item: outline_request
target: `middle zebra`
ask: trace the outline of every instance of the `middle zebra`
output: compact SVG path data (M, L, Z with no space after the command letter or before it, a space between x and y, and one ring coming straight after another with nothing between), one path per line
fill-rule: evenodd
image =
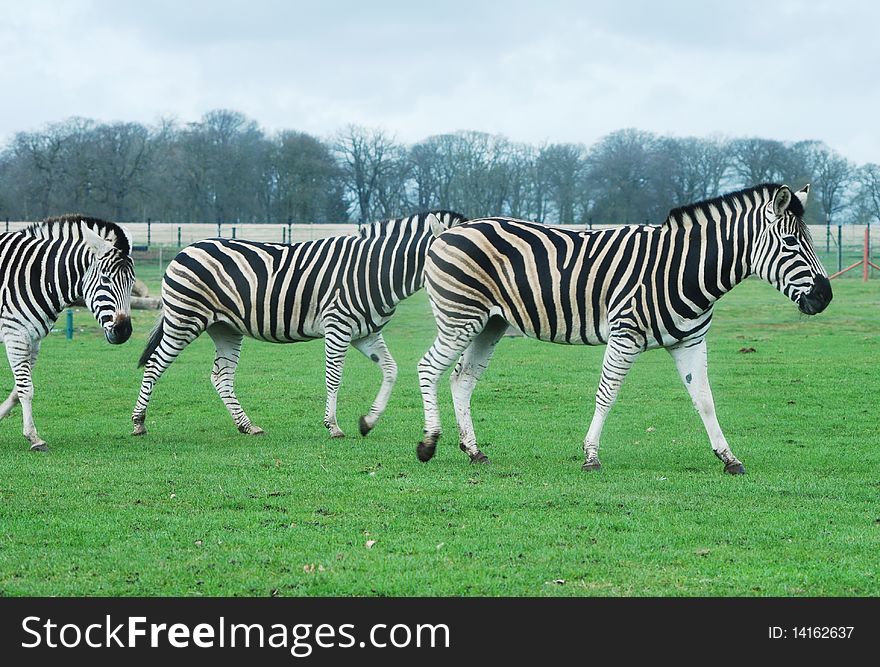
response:
M138 364L145 367L141 388L132 417L135 435L144 435L146 412L154 384L184 348L206 330L214 342L217 351L210 379L241 433L259 435L264 431L250 421L237 399L233 385L244 335L277 344L325 338L327 399L324 423L333 438L345 436L337 424L336 406L345 355L350 344L382 368L382 385L368 414L360 417L360 433L367 435L384 411L397 376L397 366L387 349L381 330L394 313L398 303L424 286L424 262L433 237L466 219L462 214L441 210L366 225L355 235L332 237L289 245L217 238L200 241L183 249L165 270L162 288L162 312Z

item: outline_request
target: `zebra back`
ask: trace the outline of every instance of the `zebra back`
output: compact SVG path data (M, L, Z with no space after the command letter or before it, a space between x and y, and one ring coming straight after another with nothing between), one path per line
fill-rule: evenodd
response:
M330 313L358 335L380 330L400 302L423 286L425 257L435 234L431 223L446 228L466 220L463 215L448 211L435 211L366 225L355 235L338 236L291 244L263 243L237 239L205 239L185 248L168 267L163 282L164 317L181 326L188 321L195 321L202 330L215 321L224 321L243 333L265 340L285 342L321 337Z

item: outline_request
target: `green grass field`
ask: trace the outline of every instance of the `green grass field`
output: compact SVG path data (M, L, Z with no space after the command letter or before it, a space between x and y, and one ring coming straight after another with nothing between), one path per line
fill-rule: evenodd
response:
M131 438L130 416L141 378L136 362L156 314L136 311L134 339L119 348L106 345L89 313L77 312L75 340L55 332L45 341L35 374L37 427L52 449L46 456L28 452L18 409L0 427L0 595L268 595L764 596L872 596L880 593L880 419L880 282L835 281L835 300L824 314L810 320L768 285L750 280L720 302L709 339L710 373L722 427L748 475L725 476L666 352L648 352L637 362L605 427L601 473L581 472L581 444L591 413L603 348L555 346L520 338L503 340L474 397L475 426L491 466L473 466L458 448L447 380L442 381L445 436L433 461L421 465L414 455L423 420L415 366L433 338L433 324L424 292L403 304L385 332L402 372L387 414L367 439L357 435L357 422L378 389L379 371L354 351L348 358L338 414L347 439L331 442L323 426L323 346L318 342L280 347L246 340L236 388L244 406L268 435L258 438L239 435L208 380L214 349L206 336L189 347L156 386L144 438ZM158 272L147 265L140 272L157 292ZM4 370L1 391L11 388L11 373Z

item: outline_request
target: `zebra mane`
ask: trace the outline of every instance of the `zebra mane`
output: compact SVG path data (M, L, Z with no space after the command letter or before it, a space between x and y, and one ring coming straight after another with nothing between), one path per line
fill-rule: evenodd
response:
M449 227L468 220L462 213L443 209L445 210L422 211L409 217L377 221L362 226L358 232L359 237L365 239L391 235L407 229L410 222L417 218L418 224L424 224L429 213L433 214L442 220L449 219Z
M124 255L130 256L132 247L131 240L127 230L118 224L94 217L77 214L65 214L65 215L46 218L42 221L33 223L23 230L25 234L38 237L61 237L74 228L79 228L83 223L111 243Z
M696 213L701 212L708 218L711 206L719 210L725 202L731 207L735 204L744 205L753 204L755 199L752 195L758 194L757 199L773 198L776 192L783 185L775 183L764 183L709 199L685 205L671 209L664 224L673 225L684 219L694 219ZM799 199L793 193L788 208L795 218L799 232L808 240L812 240L808 227L803 220L804 208Z

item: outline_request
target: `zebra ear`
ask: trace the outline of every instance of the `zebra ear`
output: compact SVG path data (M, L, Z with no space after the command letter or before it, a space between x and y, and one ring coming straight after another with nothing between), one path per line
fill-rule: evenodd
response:
M795 197L799 200L802 206L805 207L807 199L810 189L810 184L806 184L802 189L794 193Z
M777 191L774 196L773 205L774 212L777 217L781 217L788 208L791 201L792 195L790 188L786 185L782 185Z
M436 237L440 235L445 229L442 222L436 215L432 213L427 213L426 219L434 236Z
M114 245L86 226L82 224L81 228L83 240L90 249L99 260L113 249Z

